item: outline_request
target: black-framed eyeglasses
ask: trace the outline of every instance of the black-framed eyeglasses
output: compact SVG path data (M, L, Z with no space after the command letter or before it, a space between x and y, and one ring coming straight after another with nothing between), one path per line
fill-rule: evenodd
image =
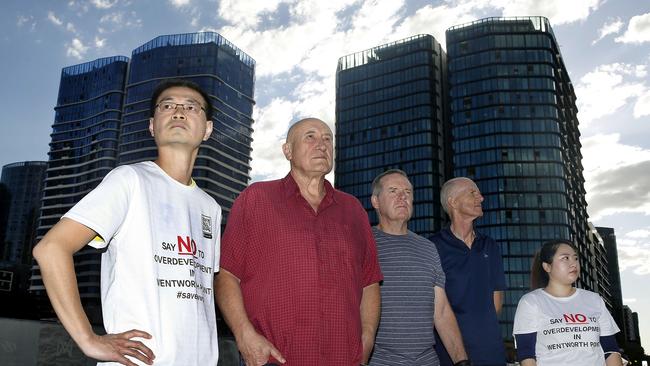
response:
M202 111L206 111L203 107L198 104L194 103L188 103L182 104L184 103L165 102L161 102L156 105L156 107L160 113L168 113L176 111L180 107L185 113L192 114L198 114Z

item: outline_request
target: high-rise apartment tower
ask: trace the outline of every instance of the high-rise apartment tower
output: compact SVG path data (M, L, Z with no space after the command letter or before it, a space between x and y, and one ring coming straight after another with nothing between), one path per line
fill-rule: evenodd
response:
M597 292L597 283L592 283L590 250L587 242L588 226L575 94L558 45L548 20L542 17L517 17L513 18L488 18L450 28L446 33L449 72L454 164L454 175L470 177L475 180L485 198L483 218L477 221L478 229L495 239L501 246L508 287L501 319L504 338L511 338L514 314L520 297L529 290L531 260L543 242L552 239L567 239L578 247L584 274L579 285Z
M414 187L414 217L409 223L409 228L423 235L430 235L439 230L444 218L439 201L440 188L448 174L449 161L447 133L446 56L439 43L431 35L419 35L339 58L336 80L336 145L335 186L340 189L358 197L370 215L372 224L378 223L370 202L371 182L375 176L390 168L400 168L408 174Z

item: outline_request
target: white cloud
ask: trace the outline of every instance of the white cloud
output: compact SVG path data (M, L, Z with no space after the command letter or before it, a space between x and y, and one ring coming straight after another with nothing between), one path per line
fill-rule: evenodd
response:
M327 123L334 132L335 108L334 94L330 86L335 84L335 76L332 75L326 78L317 77L308 78L297 86L292 94L293 97L298 100L296 107L297 117L301 118L310 117L315 117L321 119Z
M96 8L101 9L108 9L112 7L117 4L118 0L112 0L114 1L108 0L91 0L91 2Z
M650 215L650 175L646 172L650 171L650 150L637 146L626 145L621 143L619 134L612 134L606 135L600 134L581 139L582 147L586 197L588 204L588 212L592 221L597 221L605 216L625 212L636 212Z
M290 1L276 0L249 0L245 1L235 0L223 0L219 2L218 14L221 18L231 23L231 24L246 28L258 25L260 21L260 15L265 12L275 11L280 3Z
M638 275L650 275L650 248L647 244L637 243L634 246L618 245L617 251L618 249L619 265L620 271L631 270Z
M64 23L55 15L55 13L51 11L49 11L47 17L47 19L51 21L54 24L58 26L60 26Z
M340 56L397 39L394 30L395 23L399 21L399 12L403 10L403 1L382 1L368 0L360 4L360 9L350 16L352 28L346 30L342 29L341 13L357 2L349 0L331 1L325 2L312 0L288 4L290 19L285 26L265 30L258 29L261 14L276 9L280 2L265 2L262 8L253 7L249 2L221 2L220 12L235 24L221 28L219 32L229 39L236 39L238 45L258 61L256 74L261 77L299 70L309 73L315 72L322 77L328 77L334 73L337 60Z
M562 0L546 0L542 1L536 0L520 0L516 1L510 0L494 0L488 3L494 6L502 8L503 16L541 15L549 18L552 26L557 26L563 24L571 23L584 20L604 2L604 0L574 0L570 1Z
M650 115L650 90L646 89L645 93L641 94L638 98L634 106L633 113L634 117L637 118Z
M169 1L174 7L178 8L186 6L190 4L190 0L169 0Z
M617 247L620 271L630 270L637 275L650 275L650 230L646 229L639 229L628 232L624 235L617 238ZM636 300L624 300L624 302L632 302Z
M224 27L218 32L228 39L237 39L237 45L257 60L256 69L256 77L262 77L276 75L293 70L299 63L303 56L311 47L311 43L305 42L305 39L310 37L309 32L318 30L309 27L309 25L291 27L270 31L264 31L258 32L237 27Z
M582 146L584 174L588 185L590 184L591 178L610 169L626 165L639 163L650 160L650 151L641 147L622 144L620 141L620 134L615 133L613 134L599 134L581 139ZM591 190L587 188L587 193Z
M624 298L623 301L624 304L634 303L638 301L637 300L636 298Z
M640 238L650 238L650 230L644 229L639 229L632 231L625 234L626 237L635 238L639 239Z
M620 245L627 246L633 246L636 244L636 240L633 239L617 238L617 246Z
M443 48L446 48L445 31L452 26L465 23L476 20L475 12L476 10L474 4L466 3L455 7L450 7L447 5L443 5L435 7L428 5L417 10L414 15L405 19L397 28L396 33L403 38L418 34L432 34L438 42L442 44Z
M594 44L601 40L605 37L611 34L615 34L619 32L623 26L623 23L619 17L611 21L604 24L599 30L599 37L591 43Z
M76 29L74 25L75 24L73 24L69 22L66 25L66 30L67 30L72 33L75 33L76 35Z
M26 17L28 16L19 15L17 18L17 23L15 24L19 27L21 27L25 24L29 22L33 21L33 17L31 16Z
M582 128L602 117L613 114L629 103L635 102L635 118L648 114L649 103L647 95L650 92L646 84L647 66L618 63L599 66L582 77L575 88L579 113L578 115Z
M404 1L395 0L390 2L377 0L368 0L363 2L362 6L356 13L351 22L355 31L369 30L372 29L375 31L383 31L384 27L392 29L394 25L399 19L399 11L404 7Z
M106 39L104 37L103 39L98 37L99 36L95 36L94 41L94 43L95 47L99 49L104 47L106 43Z
M329 93L334 97L334 79L337 62L341 56L402 38L394 30L400 18L400 14L403 10L403 1L383 1L379 2L371 0L364 2L351 20L352 28L346 31L339 31L329 37L325 31L319 34L320 40L313 44L302 58L298 68L309 74L316 74L320 77L330 79L331 83L327 84ZM337 29L338 24L329 20L318 25L320 29ZM333 12L333 18L335 17L336 9L327 9Z
M121 12L113 12L115 13L110 13L102 16L100 19L100 23L111 23L118 24L122 22L125 15Z
M84 1L75 1L73 0L68 2L68 6L71 10L76 11L77 16L81 17L88 12L89 8L88 2Z
M244 22L235 26L227 26L218 31L228 39L237 39L237 44L258 61L256 68L256 76L261 77L282 74L300 67L304 60L320 41L327 42L328 38L336 39L335 30L336 22L333 12L326 16L322 16L315 19L306 19L300 23L294 23L290 26L260 31L249 28L252 24ZM336 67L331 65L326 66L331 70Z
M255 130L253 134L254 144L252 159L252 169L255 180L263 180L280 178L289 171L289 164L282 153L281 145L284 141L290 122L294 121L296 103L282 98L275 98L263 108L256 109L254 119L256 120L254 126Z
M88 50L88 47L83 44L82 41L77 38L75 38L68 44L66 44L67 50L67 56L69 57L73 57L78 59L82 59Z
M650 13L646 13L644 14L635 16L630 19L627 30L622 36L615 39L616 42L629 43L641 43L650 41Z
M135 12L126 13L119 11L118 12L114 12L104 15L100 19L100 23L106 26L105 27L101 27L99 31L102 33L114 32L120 30L124 28L138 28L142 26L142 20L138 18Z

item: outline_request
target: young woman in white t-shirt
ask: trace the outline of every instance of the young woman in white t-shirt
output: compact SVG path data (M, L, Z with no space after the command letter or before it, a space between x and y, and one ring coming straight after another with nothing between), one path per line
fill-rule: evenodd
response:
M518 358L522 366L539 366L548 365L621 366L622 360L614 336L619 330L598 294L573 287L580 274L580 267L575 246L568 242L559 240L545 243L535 257L531 272L531 282L533 290L521 298L515 315L513 332L516 340Z

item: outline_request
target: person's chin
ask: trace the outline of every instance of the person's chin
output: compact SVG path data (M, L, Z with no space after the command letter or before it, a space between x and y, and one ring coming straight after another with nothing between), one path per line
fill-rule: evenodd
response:
M332 166L330 164L324 163L322 164L317 164L314 168L315 171L324 172L322 173L327 174L332 170Z

